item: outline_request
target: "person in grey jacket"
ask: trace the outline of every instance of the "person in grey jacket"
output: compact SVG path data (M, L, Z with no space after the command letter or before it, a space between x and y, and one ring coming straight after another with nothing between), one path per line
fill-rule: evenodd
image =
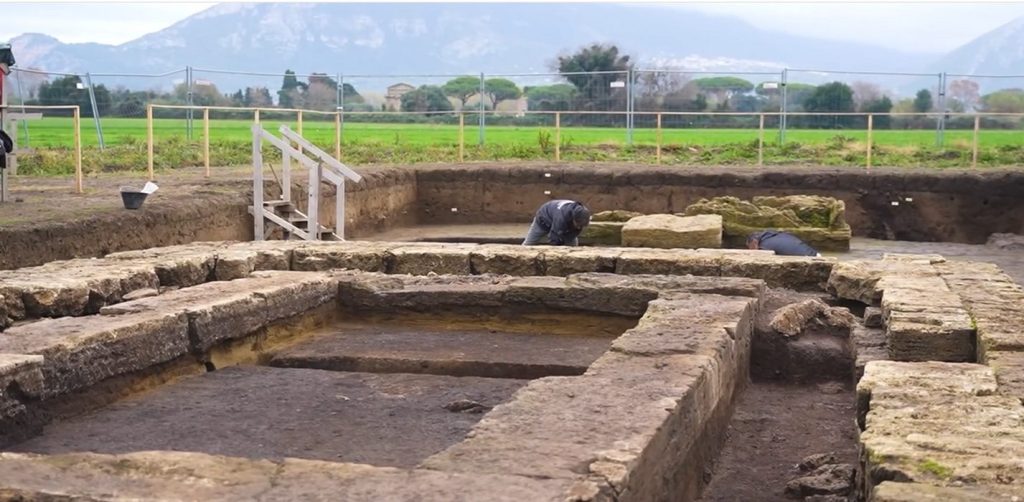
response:
M540 206L536 213L523 244L525 246L540 244L543 238L547 236L548 244L559 246L578 246L578 236L590 221L590 211L580 202L569 200L551 200Z
M817 250L813 248L794 235L788 233L769 230L765 231L755 232L749 235L746 242L749 249L758 250L769 250L774 251L776 255L795 256L820 256Z

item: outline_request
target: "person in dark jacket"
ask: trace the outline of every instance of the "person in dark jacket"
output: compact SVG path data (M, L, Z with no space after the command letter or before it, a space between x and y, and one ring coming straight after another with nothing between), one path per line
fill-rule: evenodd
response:
M525 246L540 244L546 234L548 244L559 246L578 246L578 237L581 232L590 222L590 211L580 202L569 200L553 200L542 204L536 213L523 244Z
M817 250L808 245L796 236L788 233L769 230L752 233L747 237L747 248L755 250L770 250L774 252L778 255L793 256L820 256Z

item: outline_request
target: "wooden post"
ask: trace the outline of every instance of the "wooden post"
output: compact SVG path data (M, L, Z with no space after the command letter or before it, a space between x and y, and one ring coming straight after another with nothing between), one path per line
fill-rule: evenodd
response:
M254 123L258 124L261 122L260 115L260 110L258 107L254 112Z
M251 127L253 135L252 145L253 167L253 202L254 236L254 240L264 240L263 189L263 163L261 147L262 138L261 133L261 129L255 122Z
M152 105L147 105L147 132L148 154L148 171L150 180L154 180L154 146L153 123L153 109Z
M307 234L312 238L309 240L319 240L319 212L320 184L322 173L322 166L319 162L315 169L310 170L309 174L308 197L308 209Z
M463 164L464 160L465 132L465 123L464 119L465 117L464 113L460 112L459 119L459 125L458 148L458 162Z
M290 179L291 175L291 156L288 152L282 151L282 200L291 201L291 190L292 184Z
M336 200L336 217L335 234L343 240L345 235L345 192L346 186L344 177L342 177L341 182L337 187Z
M341 118L341 112L336 112L335 117L335 158L339 161L341 161L341 133L342 129Z
M210 131L209 108L203 108L203 115L204 139L203 151L204 155L205 175L208 179L211 173L210 166Z
M297 133L301 136L303 133L303 114L302 110L298 110L297 115ZM301 153L303 152L302 145L296 145L298 151Z
M659 164L661 163L662 151L662 114L659 112L656 117L656 163Z
M759 120L758 153L758 166L763 166L763 156L764 134L764 126L765 118L764 114L760 114Z
M872 164L872 155L873 133L873 115L868 113L867 122L867 141L866 164L866 169L870 171Z
M73 110L74 144L75 151L74 155L76 179L76 185L77 193L83 193L83 180L81 146L80 117L80 107L76 106Z
M978 150L979 139L980 119L980 115L976 115L974 123L973 143L972 152L972 161L971 168L977 168Z
M555 117L555 158L556 162L560 160L560 112L556 112Z

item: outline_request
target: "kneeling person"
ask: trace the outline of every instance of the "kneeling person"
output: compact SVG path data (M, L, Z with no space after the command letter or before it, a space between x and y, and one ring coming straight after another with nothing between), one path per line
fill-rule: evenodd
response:
M820 256L817 250L813 248L794 235L785 232L769 231L763 231L750 234L747 239L747 248L754 250L770 250L774 252L778 255L793 256Z
M578 236L590 221L590 211L580 202L569 200L553 200L543 204L537 211L523 244L527 246L540 244L542 239L546 234L549 244L559 246L578 246Z

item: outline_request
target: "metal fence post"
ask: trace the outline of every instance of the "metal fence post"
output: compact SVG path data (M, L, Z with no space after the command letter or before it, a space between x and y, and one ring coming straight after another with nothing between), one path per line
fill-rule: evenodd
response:
M344 101L345 97L344 84L344 75L339 72L338 77L339 101L338 106L339 114L338 122L339 120L339 127L337 135L337 139L339 146L339 153L340 151L340 145L343 140L343 119L340 115L344 113ZM340 161L340 152L338 160Z
M485 76L482 71L480 74L480 87L478 96L479 98L479 122L478 145L480 146L484 145L485 139L485 108L484 104L485 84Z
M97 135L98 143L101 152L105 147L97 104L93 85L90 73L85 74L87 83L94 123Z
M561 112L555 112L555 161L557 162L561 160L561 129L560 120Z
M939 113L939 117L937 121L936 140L936 146L943 147L944 141L946 106L946 75L944 71L938 74L939 83L938 92L937 106Z
M765 116L762 112L759 116L759 122L758 145L758 166L763 166L763 157L764 135L764 128Z
M464 136L465 118L465 114L460 111L459 116L459 129L458 140L459 144L458 155L458 159L459 163L464 162L464 148L465 140Z
M203 136L203 149L204 159L205 175L207 178L211 175L210 168L210 129L209 108L207 107L203 109L203 127L204 131Z
M872 164L872 156L873 134L873 114L868 114L867 119L867 139L866 162L866 169L870 171Z
M186 92L187 90L186 99L186 104L190 107L194 105L193 94L193 71L191 66L186 66ZM193 113L191 107L186 110L186 137L190 142L193 138Z
M972 161L971 168L977 168L978 151L980 123L980 114L975 116L974 126L972 146Z
M152 180L154 176L153 174L154 168L154 152L153 117L153 104L147 104L147 134L148 156L148 167L149 179Z
M627 136L627 144L632 146L633 142L634 120L635 99L634 94L634 73L632 68L627 69L627 80L626 84L627 88L626 118Z
M74 157L77 193L83 193L83 183L82 160L81 145L80 122L80 107L76 106L73 111L73 115L74 135L73 139L74 143Z
M783 144L785 140L787 116L786 116L788 107L787 102L787 91L788 69L783 68L781 76L781 85L782 89L781 93L780 116L779 145Z
M656 117L656 163L661 165L662 149L662 115L660 111Z

